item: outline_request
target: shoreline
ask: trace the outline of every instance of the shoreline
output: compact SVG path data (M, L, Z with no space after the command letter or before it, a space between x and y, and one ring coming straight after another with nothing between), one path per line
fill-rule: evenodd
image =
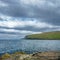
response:
M32 40L60 40L60 39L44 39L32 38L25 38L23 39Z
M5 60L9 60L7 59L13 60L11 59L15 60L16 57L17 60L21 60L20 59L22 56L22 60L26 59L27 60L27 59L30 60L35 59L33 60L39 59L43 59L41 60L46 59L48 59L46 60L52 59L52 58L56 60L60 59L60 51L46 51L44 52L37 52L30 54L28 54L24 52L16 52L12 54L6 53L1 56L0 55L0 60L2 59ZM45 57L46 57L46 58L45 59Z

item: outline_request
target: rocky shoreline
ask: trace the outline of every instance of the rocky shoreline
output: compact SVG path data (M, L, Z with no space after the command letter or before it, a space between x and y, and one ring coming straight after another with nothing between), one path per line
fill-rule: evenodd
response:
M17 52L13 54L9 54L7 53L5 54L0 57L0 60L60 60L60 52L39 52L31 54L21 53L22 52Z

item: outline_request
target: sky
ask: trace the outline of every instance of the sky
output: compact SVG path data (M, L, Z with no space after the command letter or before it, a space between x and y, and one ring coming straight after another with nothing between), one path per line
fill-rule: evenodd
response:
M26 35L32 34L45 32L54 31L60 31L60 0L0 0L0 39L12 39L10 38L14 39L18 38L18 39L25 36Z

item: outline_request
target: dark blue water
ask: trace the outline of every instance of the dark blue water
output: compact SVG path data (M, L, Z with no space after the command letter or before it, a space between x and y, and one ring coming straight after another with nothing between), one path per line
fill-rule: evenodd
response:
M60 41L58 40L29 40L22 39L18 40L0 40L0 55L2 53L6 53L7 52L12 53L16 51L20 51L28 53L38 52L47 51L60 51Z

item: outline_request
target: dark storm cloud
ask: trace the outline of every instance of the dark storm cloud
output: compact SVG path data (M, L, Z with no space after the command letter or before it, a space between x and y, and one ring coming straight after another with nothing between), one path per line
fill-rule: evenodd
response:
M60 4L59 3L60 3L60 1L59 0L42 0L42 3L41 3L42 5L41 6L39 5L38 7L37 5L32 5L35 4L36 2L33 2L33 0L32 0L32 3L27 5L25 4L25 7L24 4L21 2L21 0L0 0L0 1L2 1L3 3L7 4L7 6L4 7L0 7L0 12L1 14L4 14L9 16L13 16L13 17L22 17L23 18L23 17L26 17L26 18L28 17L28 18L41 18L43 20L37 19L37 20L43 21L43 22L47 22L47 23L54 24L54 25L60 25L60 12L59 11L60 10ZM26 2L30 0L26 0ZM36 0L40 2L39 0ZM34 3L32 4L32 3ZM37 4L39 4L37 3ZM44 3L43 2L44 2Z
M27 13L26 9L27 10L26 8L25 10L19 2L19 0L9 0L11 1L7 0L0 0L3 2L7 4L8 5L4 7L0 7L0 13L10 16L17 17L24 17L28 16Z
M4 19L0 18L0 22L1 21Z
M10 32L0 31L0 35L1 33L4 34L14 34L12 35L17 34L18 34L20 33Z
M49 30L47 31L51 30L60 29L58 27L56 28L57 27L51 28L47 27L41 28L35 28L32 26L25 26L27 27L22 28L24 27L16 27L12 29L20 30L24 30L37 32L43 32Z

